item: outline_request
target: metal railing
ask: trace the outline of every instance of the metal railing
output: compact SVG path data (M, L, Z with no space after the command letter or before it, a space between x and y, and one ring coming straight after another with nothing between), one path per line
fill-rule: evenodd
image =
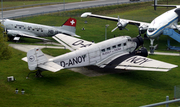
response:
M5 17L9 19L14 19L18 18L27 17L41 15L53 13L57 13L60 12L73 10L78 9L82 9L93 8L97 7L110 6L124 4L140 3L143 2L150 2L154 0L143 0L141 1L127 2L121 2L117 3L105 4L99 5L89 6L85 6L73 8L65 9L66 10L61 9L63 10L57 10L59 9L52 11L43 12L32 14L30 14L18 16L12 17Z
M42 3L29 5L16 6L3 8L3 10L9 10L21 8L25 8L39 6L50 5L59 4L63 4L63 2L52 2L48 3Z
M169 101L169 96L166 96L166 101L158 103L156 103L148 105L140 106L141 107L152 107L162 105L166 105L166 107L169 107L169 104L172 103L179 102L180 100L180 99L170 100Z

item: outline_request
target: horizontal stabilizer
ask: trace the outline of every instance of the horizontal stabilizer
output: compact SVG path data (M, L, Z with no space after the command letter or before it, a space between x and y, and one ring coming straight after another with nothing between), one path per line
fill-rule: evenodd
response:
M47 62L44 64L39 64L38 67L49 71L56 72L62 69L63 69L63 67L53 62Z
M24 60L22 61L28 62L27 57L25 57L21 59Z

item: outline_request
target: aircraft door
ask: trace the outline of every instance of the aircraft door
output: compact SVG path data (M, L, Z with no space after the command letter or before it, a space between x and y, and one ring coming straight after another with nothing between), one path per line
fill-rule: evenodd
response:
M101 59L100 56L100 51L98 50L96 50L92 52L89 52L89 58L90 64L94 64L95 63Z

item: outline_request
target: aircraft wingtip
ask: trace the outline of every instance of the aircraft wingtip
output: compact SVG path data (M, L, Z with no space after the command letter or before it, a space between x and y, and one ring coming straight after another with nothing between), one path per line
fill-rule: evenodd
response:
M88 17L86 16L91 15L91 12L86 12L82 14L81 17Z

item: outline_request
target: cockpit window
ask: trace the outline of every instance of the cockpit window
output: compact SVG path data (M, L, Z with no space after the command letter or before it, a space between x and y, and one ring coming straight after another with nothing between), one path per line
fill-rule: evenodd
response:
M158 29L156 28L149 28L148 30L149 32L153 32Z

